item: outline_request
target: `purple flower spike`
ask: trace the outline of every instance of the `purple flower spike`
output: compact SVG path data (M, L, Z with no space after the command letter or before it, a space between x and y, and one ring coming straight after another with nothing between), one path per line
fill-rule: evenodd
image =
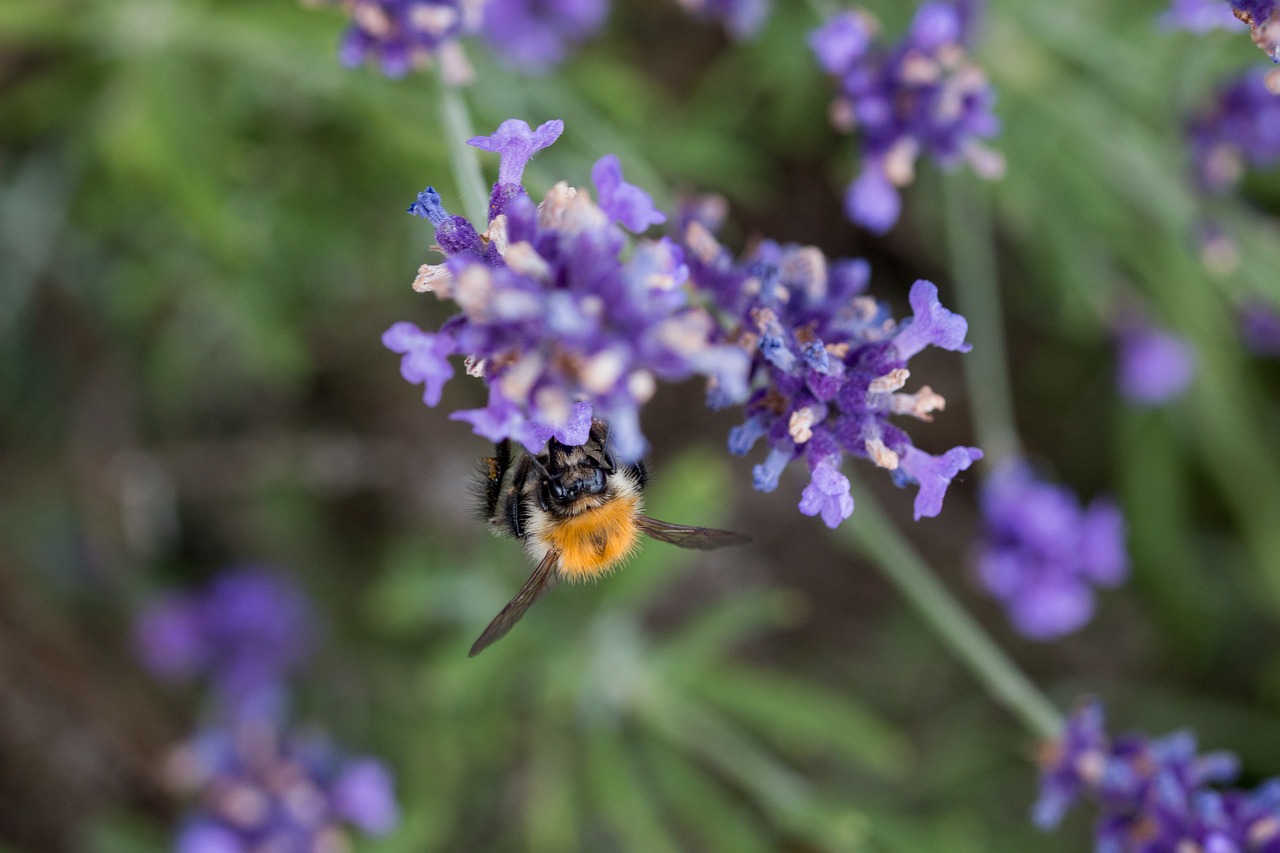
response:
M830 112L837 129L860 134L861 170L845 195L845 211L851 220L879 235L887 232L898 220L901 204L898 189L913 183L917 159L929 155L945 169L967 162L982 178L998 178L1003 172L1003 159L981 142L998 134L999 124L992 111L994 93L981 68L966 55L967 44L976 26L977 4L969 0L955 3L927 2L920 7L908 32L898 44L888 45L875 41L875 24L863 13L839 13L811 35L810 45L825 71L836 79L840 92Z
M462 0L354 0L351 4L351 22L342 39L339 49L339 60L348 67L356 67L368 61L374 61L386 76L394 78L402 77L414 69L439 60L447 80L453 83L468 82L470 68L461 53L457 40L475 28Z
M1004 604L1016 631L1033 640L1052 640L1078 630L1090 620L1094 609L1094 585L1113 587L1123 582L1128 572L1124 519L1117 506L1107 499L1096 499L1083 511L1076 496L1062 486L1038 480L1024 461L1002 465L983 486L981 502L986 527L978 559L978 576L984 587Z
M483 34L501 61L518 69L542 71L562 61L571 47L597 32L604 23L609 7L608 0L488 0L484 8Z
M909 301L914 313L913 321L903 324L894 340L895 349L903 360L909 359L929 345L951 351L968 352L972 347L964 341L967 331L967 319L943 307L939 301L937 287L928 281L918 280L913 284L909 296Z
M829 528L834 529L845 519L851 516L854 508L854 501L850 494L850 484L847 478L838 471L835 460L828 459L820 463L813 469L811 482L802 493L799 509L804 514L810 516L821 515L823 521Z
M195 800L174 846L179 853L249 853L253 851L305 851L344 850L352 847L352 829L371 835L385 835L394 829L400 819L391 776L381 761L362 757L348 758L316 730L287 731L262 721L236 722L205 730L175 750L169 765L181 769L173 775L175 787Z
M1232 191L1239 183L1248 167L1268 168L1280 161L1280 99L1272 90L1268 82L1273 73L1255 69L1229 80L1220 86L1210 101L1202 105L1188 125L1195 179L1203 191L1213 194L1223 194ZM1280 33L1280 23L1273 28Z
M917 521L924 517L935 517L940 513L947 488L958 473L969 468L973 462L980 460L984 456L980 449L968 447L954 447L941 456L934 456L909 446L901 459L899 470L920 486L914 504L914 517Z
M1188 389L1196 374L1197 364L1195 350L1186 339L1167 331L1141 323L1131 323L1120 330L1117 384L1120 394L1130 403L1140 406L1158 406L1176 399Z
M533 131L523 120L506 120L493 135L469 140L475 146L501 155L500 178L490 197L490 222L482 235L463 218L448 216L436 196L425 192L418 208L437 224L437 240L447 257L443 264L423 265L413 287L453 301L460 310L435 333L427 333L408 323L396 323L383 339L389 348L404 354L402 374L425 385L424 400L434 406L453 372L448 356L466 355L467 373L484 381L490 391L486 407L451 414L491 441L514 440L536 453L550 437L572 446L585 442L592 414L609 422L615 453L626 462L636 459L646 450L638 409L654 394L657 382L706 376L711 397L721 404L741 401L746 395L750 356L725 340L711 312L692 304L686 286L690 275L682 249L672 241L630 237L618 223L638 232L663 219L646 193L622 180L621 166L613 156L602 159L593 171L601 201L597 206L589 194L560 183L537 205L518 182L530 157L559 137L564 123L552 120ZM446 227L459 239L445 242Z
M623 181L620 161L614 154L603 156L594 166L590 174L599 194L599 205L613 220L634 233L642 233L651 226L665 222L667 217L656 209L650 195L639 188Z
M310 604L300 589L285 577L254 566L220 572L206 587L193 593L166 595L142 610L134 623L134 646L143 665L159 678L176 681L206 674L211 681L221 713L230 718L276 714L282 703L281 679L301 666L310 654L315 634Z
M564 125L562 120L550 120L539 126L534 132L524 120L508 119L502 123L494 133L486 137L474 137L467 140L467 144L500 155L499 184L518 184L522 182L523 171L536 152L548 147L556 141L563 132Z
M767 440L768 456L753 469L753 486L761 492L776 489L782 472L792 460L802 459L812 474L798 506L805 515L821 515L826 525L836 526L854 511L842 465L846 455L866 459L889 472L899 486L918 482L917 517L937 515L950 479L982 455L976 448L956 447L936 458L915 449L908 434L890 420L899 416L929 421L946 401L926 385L908 393L903 390L911 375L906 360L930 343L964 350L965 320L938 305L936 287L919 281L910 294L918 317L895 325L887 307L864 294L870 274L866 261L830 261L816 248L763 241L741 262L720 246L701 219L689 218L682 235L692 283L732 322L725 335L751 357L751 392L745 406L745 422L729 434L729 452L745 456L761 438Z
M1094 700L1081 704L1069 718L1060 737L1042 750L1041 793L1032 811L1032 819L1042 830L1053 830L1075 803L1087 796L1098 805L1094 849L1111 853L1160 853L1193 849L1207 853L1272 853L1280 842L1280 787L1275 779L1264 781L1255 790L1210 787L1235 782L1240 765L1233 755L1223 752L1198 754L1195 736L1187 730L1156 739L1137 732L1113 738L1106 731L1102 706Z
M401 364L401 374L409 383L424 383L423 401L429 406L434 407L440 402L444 385L455 373L447 357L455 352L453 341L444 336L425 333L414 324L407 322L394 323L383 335L382 342L388 349L404 355Z

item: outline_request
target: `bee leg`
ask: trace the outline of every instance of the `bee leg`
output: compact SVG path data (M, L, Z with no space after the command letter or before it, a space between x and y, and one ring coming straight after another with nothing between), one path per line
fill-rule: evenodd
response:
M625 467L634 478L639 489L643 490L647 485L649 478L649 474L643 461L637 461Z
M485 519L494 520L497 514L502 482L511 466L511 454L510 441L505 439L495 445L495 456L481 459L480 490L483 503L481 508Z
M531 457L526 453L516 466L511 485L502 500L502 521L511 535L518 539L525 538L526 533L525 529L529 511L522 500L521 495L527 482L531 466Z

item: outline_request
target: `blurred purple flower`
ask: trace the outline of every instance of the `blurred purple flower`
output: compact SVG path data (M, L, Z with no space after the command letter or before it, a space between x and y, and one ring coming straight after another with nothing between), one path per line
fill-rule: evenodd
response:
M168 762L168 779L179 792L195 798L195 805L184 820L175 843L177 853L248 853L252 851L313 851L349 849L348 826L372 835L385 835L394 829L400 819L389 771L375 758L346 758L328 740L312 732L283 733L269 724L241 722L227 728L209 729L175 750Z
M1225 751L1199 755L1193 734L1183 731L1155 740L1139 733L1113 738L1106 733L1103 708L1096 700L1082 703L1069 718L1059 739L1046 746L1041 759L1040 795L1032 811L1032 819L1042 830L1052 830L1082 796L1095 800L1101 813L1095 825L1095 849L1109 853L1173 853L1192 850L1207 853L1271 853L1280 848L1280 780L1266 781L1252 791L1241 789L1220 790L1210 786L1235 781L1239 771L1237 758Z
M839 473L845 453L864 458L889 471L898 485L918 484L915 517L937 515L949 481L983 454L975 448L957 447L937 458L913 448L910 437L888 419L901 414L928 421L945 402L926 385L914 393L900 393L910 375L906 362L928 345L965 352L966 320L940 306L934 285L918 280L910 290L913 318L894 323L886 307L865 294L870 272L865 260L829 262L819 249L764 241L746 258L737 263L699 217L684 217L684 243L694 286L718 307L729 326L725 336L753 357L753 391L745 406L746 421L731 432L728 447L734 455L746 455L760 439L767 439L768 455L752 472L756 490L772 491L789 462L803 458L812 478L801 496L800 509L834 528L854 511L847 478ZM726 403L712 394L712 405Z
M1231 5L1237 14L1250 27L1252 41L1274 62L1280 62L1280 4L1275 0L1231 0Z
M995 95L981 68L965 52L980 10L972 3L927 2L920 6L909 30L901 42L888 48L877 41L878 27L866 11L840 12L810 36L810 45L823 69L837 78L841 91L831 111L839 129L859 132L862 152L861 171L846 192L845 211L852 221L876 233L885 233L898 221L901 204L898 189L913 182L916 160L927 154L948 170L965 161L983 177L994 178L1004 173L1002 157L979 141L996 136L1000 126L992 111Z
M1280 312L1274 306L1257 299L1249 301L1242 305L1238 312L1238 320L1244 345L1256 355L1280 359Z
M1185 338L1152 326L1143 321L1127 321L1121 324L1118 334L1117 387L1122 397L1132 404L1140 406L1158 406L1177 398L1188 389L1197 372L1197 360L1194 348Z
M1245 24L1236 18L1230 5L1224 0L1172 0L1169 7L1158 19L1161 26L1172 29L1183 29L1198 33L1203 33L1216 29L1241 30L1245 29Z
M460 37L474 32L478 25L475 15L476 5L466 0L349 0L351 20L339 48L339 60L348 67L356 67L370 61L375 62L386 76L396 78L404 76L416 68L438 61L446 78L454 83L468 82L471 72L458 43Z
M1269 88L1267 72L1252 70L1221 85L1213 100L1201 108L1188 125L1196 181L1205 192L1224 193L1237 187L1246 167L1270 167L1280 161L1280 98Z
M488 0L484 8L482 31L498 58L507 64L526 70L544 70L562 61L572 47L594 34L604 25L609 9L609 0Z
M1101 497L1082 510L1075 495L1065 487L1039 480L1023 460L1004 464L984 484L980 500L985 523L978 559L978 576L985 588L1003 603L1016 630L1031 639L1048 640L1076 631L1091 618L1094 607L1093 585L1117 586L1128 574L1124 519L1117 506Z
M257 566L222 571L197 592L167 594L144 608L134 623L134 647L141 664L156 677L171 681L189 680L200 675L207 676L223 711L233 716L274 712L279 701L280 681L299 667L309 657L315 638L312 609L302 590L285 577Z
M647 446L639 426L639 408L653 394L657 380L678 381L697 375L706 376L727 399L744 399L749 359L739 348L717 340L716 322L707 311L691 304L683 286L689 275L682 250L671 241L630 238L622 228L638 232L665 219L645 192L623 180L619 162L609 154L592 169L601 203L560 182L538 206L521 185L524 168L535 153L555 142L564 123L551 120L535 130L515 119L504 122L493 135L471 139L469 144L500 155L499 178L490 195L489 221L483 235L463 217L448 214L434 188L423 191L409 210L431 221L447 261L422 267L413 287L455 302L461 311L431 334L405 322L392 326L383 338L389 349L403 353L402 372L407 379L425 383L424 402L434 406L453 371L446 358L454 354L467 356L467 373L484 379L490 394L485 408L454 413L451 417L471 423L476 433L494 441L510 437L536 452L553 432L581 444L591 413L610 422L613 445L622 459L637 459Z
M738 39L750 38L758 32L768 17L770 10L770 0L676 0L686 11L695 17L706 20L719 21L731 36Z

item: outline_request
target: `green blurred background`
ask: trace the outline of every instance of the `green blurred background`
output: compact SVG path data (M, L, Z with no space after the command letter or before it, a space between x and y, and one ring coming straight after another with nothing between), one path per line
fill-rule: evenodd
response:
M528 574L524 554L470 518L468 476L487 446L446 413L482 403L477 383L451 382L440 409L427 410L378 337L396 319L438 324L446 307L408 287L433 235L403 209L430 182L458 210L432 78L389 79L336 64L342 13L281 0L0 0L0 851L163 851L179 808L158 782L158 757L196 723L198 697L152 686L129 659L128 619L147 595L249 560L294 570L325 613L328 640L300 698L299 715L393 764L404 820L397 834L358 850L742 850L1009 851L1086 849L1089 817L1076 815L1053 837L1029 827L1036 746L866 562L795 506L804 481L793 470L773 495L750 491L750 460L729 459L722 448L735 414L705 412L698 386L661 388L643 423L653 443L652 515L751 532L752 547L701 555L653 544L614 578L547 596L508 639L472 661L465 649ZM1103 695L1119 728L1196 728L1204 746L1238 751L1250 780L1280 772L1280 405L1280 372L1243 354L1233 324L1233 304L1255 294L1280 302L1280 190L1272 178L1252 176L1243 200L1200 201L1189 188L1181 119L1222 74L1265 61L1244 36L1163 34L1152 23L1162 3L993 1L979 54L997 87L1008 176L994 188L997 239L1019 427L1028 452L1083 496L1114 492L1129 516L1133 575L1080 634L1050 645L1021 640L971 581L975 472L954 485L941 518L911 523L910 496L867 465L857 469L947 583L1064 710L1082 692ZM898 228L878 241L848 225L839 206L855 149L826 122L831 91L804 42L817 20L805 4L781 0L760 39L740 45L682 15L674 3L618 0L607 32L553 76L516 76L473 47L479 80L466 95L480 133L511 117L566 120L565 136L526 173L535 196L560 179L583 185L594 160L608 151L667 208L680 191L717 191L731 200L731 246L765 235L872 261L874 293L900 307L914 278L933 279L953 305L939 176L924 167ZM1198 345L1202 372L1189 395L1162 411L1132 412L1115 399L1107 315L1127 294ZM929 451L973 441L959 357L941 352L912 366L953 405L913 435ZM1213 277L1201 264L1194 226L1210 213L1239 242L1239 268ZM869 4L896 37L914 8L884 0Z

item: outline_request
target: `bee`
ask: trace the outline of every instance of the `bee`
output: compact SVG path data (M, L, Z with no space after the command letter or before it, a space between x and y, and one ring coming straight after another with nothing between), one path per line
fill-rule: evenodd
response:
M526 583L486 628L470 649L469 656L474 656L505 635L528 609L560 580L573 582L599 578L630 556L638 548L640 534L681 547L708 550L750 541L749 537L729 531L667 523L644 515L642 495L649 477L643 463L618 464L609 446L607 422L594 418L587 441L582 446L567 446L551 438L542 454L523 453L514 463L509 439L496 444L494 456L481 460L480 482L481 512L495 534L519 539L536 566Z

